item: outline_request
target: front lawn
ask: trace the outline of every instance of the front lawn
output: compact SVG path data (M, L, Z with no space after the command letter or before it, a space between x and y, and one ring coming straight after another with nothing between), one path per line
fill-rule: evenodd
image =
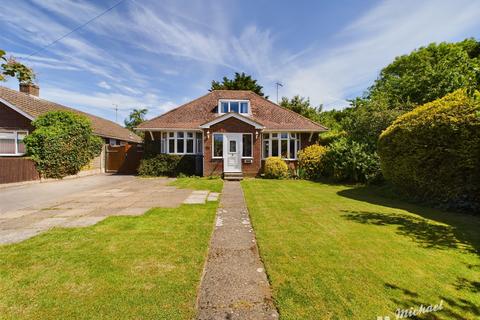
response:
M395 320L395 309L438 304L443 299L444 310L418 317L418 319L478 319L480 315L480 218L463 214L443 212L377 196L373 187L353 187L323 184L304 181L282 181L253 179L242 182L262 258L272 285L274 298L282 319L374 319L378 316L389 316Z
M209 190L213 192L217 192L220 193L223 187L223 180L218 177L197 177L180 177L171 182L170 185L175 186L179 188L183 188L199 190Z
M153 209L143 216L133 217L111 217L92 227L76 229L56 229L21 243L0 247L0 319L190 319L194 318L196 295L213 226L214 216L218 202L210 202L204 205L185 205L175 209Z

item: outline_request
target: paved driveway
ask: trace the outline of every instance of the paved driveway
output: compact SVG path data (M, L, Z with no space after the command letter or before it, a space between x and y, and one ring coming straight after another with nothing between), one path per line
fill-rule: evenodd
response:
M183 202L189 203L189 199L197 197L196 193L191 190L175 188L167 185L170 180L165 178L143 179L131 176L120 176L99 175L61 181L27 185L16 187L0 188L0 244L18 242L33 236L54 227L79 227L92 225L112 215L140 215L153 207L177 207ZM208 191L202 200L205 201Z

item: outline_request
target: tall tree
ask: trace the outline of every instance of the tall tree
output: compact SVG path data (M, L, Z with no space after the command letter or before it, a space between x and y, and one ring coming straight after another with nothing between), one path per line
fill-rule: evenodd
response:
M315 107L311 106L309 98L302 97L296 94L293 98L289 99L286 97L282 97L280 104L280 106L293 111L314 121L318 120L321 111L323 106Z
M262 92L263 87L257 83L257 80L253 79L252 76L245 74L244 72L240 73L236 72L234 79L228 79L227 77L223 77L223 80L220 82L213 80L211 84L211 87L209 91L218 90L249 90L254 92L263 97L264 95L263 90ZM265 98L269 98L266 95Z
M409 54L398 57L390 64L381 70L379 77L368 91L367 96L370 100L375 100L379 97L386 102L389 108L401 108L408 111L419 105L438 99L458 89L463 88L475 89L479 87L480 79L480 43L474 39L468 39L455 43L433 43L415 50Z
M125 127L134 132L134 128L141 124L141 123L145 121L145 116L148 112L148 109L144 108L142 109L135 109L130 113L128 118L124 120Z
M8 58L5 58L6 52L0 49L0 62L2 62L0 72L0 81L6 81L6 77L16 77L20 83L33 83L35 79L35 74L32 69L17 61L13 56Z

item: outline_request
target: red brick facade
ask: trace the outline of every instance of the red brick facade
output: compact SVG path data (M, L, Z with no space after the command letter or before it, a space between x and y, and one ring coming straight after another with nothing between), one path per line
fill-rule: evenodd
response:
M210 129L204 129L204 161L203 170L204 176L217 175L221 175L223 172L223 159L212 159L212 145L213 133L221 133L225 132L236 133L251 133L253 138L253 148L252 146L253 158L252 163L245 163L245 160L242 160L242 171L245 176L255 176L260 173L262 164L261 161L261 152L262 148L261 143L261 132L257 130L251 125L232 117L214 125L212 125Z
M26 130L29 132L33 132L33 127L31 124L31 120L22 115L9 107L8 107L0 102L0 129L11 130Z

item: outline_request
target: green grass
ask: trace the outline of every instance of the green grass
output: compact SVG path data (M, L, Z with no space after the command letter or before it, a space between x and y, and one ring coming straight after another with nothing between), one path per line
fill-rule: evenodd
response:
M177 179L170 183L170 185L175 186L179 188L183 188L199 190L209 190L213 192L221 192L223 185L223 180L217 177L182 177Z
M204 205L184 205L175 209L153 209L143 216L133 217L111 217L92 227L75 229L56 229L18 244L0 246L0 319L190 319L194 317L196 294L208 248L217 202L211 202Z
M374 319L378 316L389 316L395 320L395 309L435 304L443 300L444 307L442 311L421 316L416 319L480 319L480 217L440 211L377 196L374 188L331 185L301 181L280 181L255 179L242 182L262 258L272 285L274 298L283 319Z

